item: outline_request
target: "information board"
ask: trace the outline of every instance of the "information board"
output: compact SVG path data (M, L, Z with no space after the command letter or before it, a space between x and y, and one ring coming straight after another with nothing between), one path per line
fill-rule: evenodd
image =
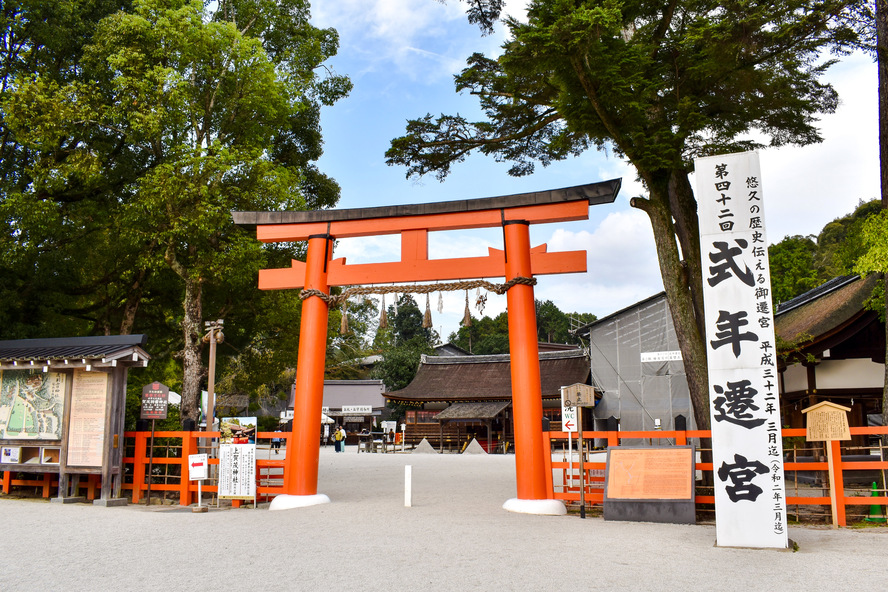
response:
M103 465L103 447L105 440L105 424L108 395L108 374L103 372L88 372L79 369L74 371L72 387L71 407L67 451L67 466L98 467Z
M219 465L218 498L223 499L254 499L256 495L256 444L221 444L219 448Z
M692 524L696 522L695 492L695 454L693 446L673 446L675 447L652 448L614 447L608 449L607 467L605 473L604 520L657 522L661 523Z
M58 372L42 372L34 370L2 370L0 374L0 439L53 440L61 440L65 398L66 374Z
M633 499L637 500L656 499L685 500L693 498L694 470L693 448L688 447L672 447L668 448L613 448L609 450L607 468L607 497L615 499Z

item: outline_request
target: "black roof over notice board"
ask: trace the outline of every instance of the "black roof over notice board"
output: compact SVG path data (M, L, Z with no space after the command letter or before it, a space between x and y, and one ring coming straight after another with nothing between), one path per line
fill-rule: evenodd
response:
M142 334L135 335L78 337L16 340L0 341L0 367L7 369L43 365L59 368L74 368L86 365L100 366L115 366L119 363L131 366L145 366L150 358L143 348L147 342L147 336Z

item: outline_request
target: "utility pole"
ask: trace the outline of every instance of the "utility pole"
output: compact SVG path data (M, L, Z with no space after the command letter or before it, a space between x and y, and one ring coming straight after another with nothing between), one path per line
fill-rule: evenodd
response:
M220 319L213 321L206 321L205 325L207 333L204 337L204 341L209 343L210 348L209 353L208 389L205 432L212 432L215 412L215 395L214 390L215 384L216 344L224 342L224 336L222 332L222 327L224 324L224 319Z

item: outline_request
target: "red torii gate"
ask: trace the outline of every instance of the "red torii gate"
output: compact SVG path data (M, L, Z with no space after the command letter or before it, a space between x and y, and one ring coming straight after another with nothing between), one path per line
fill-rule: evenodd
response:
M507 300L516 462L517 498L507 501L503 507L511 511L539 514L564 514L562 501L548 499L542 441L542 404L533 285L529 282L535 275L586 272L586 251L548 253L545 244L531 249L528 225L588 219L588 206L614 202L622 181L614 180L555 190L480 199L386 207L322 211L276 212L232 212L236 224L256 229L258 239L263 242L308 241L306 263L294 260L290 268L260 270L259 289L306 289L328 294L331 286L505 277L507 283L520 279L508 289ZM329 502L328 496L317 493L320 435L328 312L326 300L311 295L303 301L295 392L293 430L288 439L284 488L287 493L274 498L270 509L285 509ZM491 249L486 257L428 259L428 232L502 226L505 250ZM334 239L399 233L401 237L401 261L394 262L348 265L344 258L332 259Z

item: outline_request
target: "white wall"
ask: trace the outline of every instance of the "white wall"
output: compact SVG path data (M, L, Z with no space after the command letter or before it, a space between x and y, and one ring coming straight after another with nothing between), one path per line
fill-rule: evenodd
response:
M826 389L851 388L882 388L884 384L884 364L875 363L868 359L831 360L826 359L816 366L816 385L818 390Z

